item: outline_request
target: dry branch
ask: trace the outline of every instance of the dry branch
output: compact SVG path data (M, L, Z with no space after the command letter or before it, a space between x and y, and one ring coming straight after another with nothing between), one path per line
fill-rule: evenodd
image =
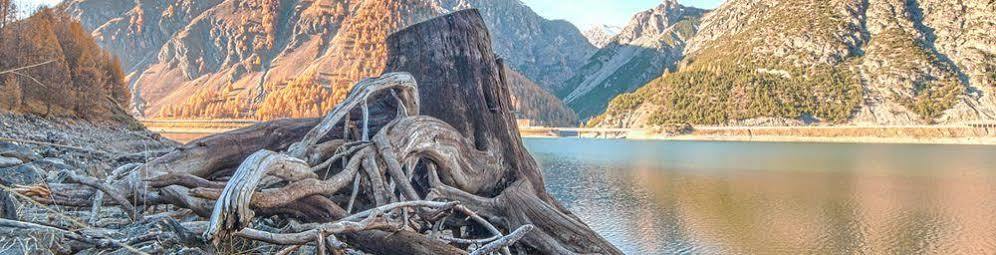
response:
M56 61L54 60L49 60L47 61L27 66L12 69L1 71L0 70L0 75L16 72L33 68L48 64L53 63Z
M480 248L473 251L470 255L481 255L490 254L500 249L506 249L514 243L525 236L528 232L534 229L534 225L523 225L513 232L496 240L485 245Z
M139 213L134 206L128 200L124 195L125 193L117 190L106 183L91 177L83 176L78 175L70 171L63 171L70 180L95 188L104 194L111 197L116 203L124 208L124 210L132 220L136 220L140 217Z

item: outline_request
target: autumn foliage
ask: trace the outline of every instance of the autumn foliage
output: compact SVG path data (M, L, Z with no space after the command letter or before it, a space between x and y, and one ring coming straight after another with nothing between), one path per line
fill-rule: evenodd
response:
M248 87L243 84L221 84L211 81L191 81L196 87L208 87L221 89L199 89L175 103L165 104L157 111L148 113L157 118L176 119L245 119L268 120L283 118L317 117L322 115L343 100L356 82L365 78L377 76L383 71L387 52L385 41L390 33L433 16L426 5L416 5L417 1L407 0L389 1L367 1L354 8L353 18L343 23L341 29L334 34L321 34L322 40L329 40L325 57L317 57L316 63L290 75L269 73L262 85L262 97L256 85L260 76L245 75L240 78L250 77L252 86ZM278 30L280 26L280 1L273 0L245 1L243 8L258 10L262 13L260 24L263 29L260 40L255 40L250 44L236 43L238 49L254 52L247 70L262 71L266 69L274 46L281 45ZM342 19L349 6L341 1L321 9L326 19ZM246 20L243 24L255 24Z
M296 118L320 116L331 110L333 106L345 98L345 93L333 93L317 81L314 72L308 72L288 81L264 84L266 94L261 102L256 103L239 95L242 89L229 85L219 90L200 90L182 103L166 106L157 114L163 118L182 119L201 118L224 119L246 119L269 120L284 118Z
M49 9L41 9L30 17L6 25L0 32L0 70L8 70L42 63L46 64L12 73L0 75L0 110L47 115L74 116L90 119L109 119L127 116L118 106L127 105L130 97L118 59L98 46L90 35L78 22L65 15Z

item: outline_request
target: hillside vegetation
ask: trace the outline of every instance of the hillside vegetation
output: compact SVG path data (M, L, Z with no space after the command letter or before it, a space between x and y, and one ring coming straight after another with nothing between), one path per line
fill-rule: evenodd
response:
M100 48L81 25L67 16L49 9L43 9L28 18L4 25L0 30L0 72L6 70L19 70L0 75L0 109L7 111L44 115L69 116L103 120L113 119L122 120L131 119L117 104L127 104L130 96L124 81L125 77L116 57ZM32 67L25 69L18 69L23 67Z
M690 41L677 71L667 73L633 93L620 96L612 100L606 113L593 119L589 125L616 127L642 127L682 123L718 125L775 125L863 123L897 125L944 123L996 118L996 104L992 98L993 80L985 71L993 64L991 54L996 51L996 37L984 31L995 26L992 3L924 1L916 2L840 0L825 1L733 0L703 17L701 30Z
M505 66L506 77L513 105L513 112L517 118L533 120L531 125L538 126L569 127L576 127L579 123L578 115L553 95L543 89L521 74Z

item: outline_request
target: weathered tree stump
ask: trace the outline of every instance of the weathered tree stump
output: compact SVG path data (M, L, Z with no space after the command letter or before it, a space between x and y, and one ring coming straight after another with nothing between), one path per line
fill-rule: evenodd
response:
M523 145L514 116L508 87L503 71L502 61L493 53L489 32L477 9L469 9L414 25L388 36L389 58L385 72L409 72L419 83L419 94L423 101L420 114L437 118L449 124L474 143L476 149L493 154L501 164L497 175L502 177L488 187L473 187L475 200L459 200L479 212L494 212L486 216L510 231L527 224L536 225L537 229L527 234L522 240L531 250L547 254L584 253L622 254L621 252L560 205L545 189L541 169ZM484 178L484 176L466 176L466 178ZM464 155L471 158L477 155Z

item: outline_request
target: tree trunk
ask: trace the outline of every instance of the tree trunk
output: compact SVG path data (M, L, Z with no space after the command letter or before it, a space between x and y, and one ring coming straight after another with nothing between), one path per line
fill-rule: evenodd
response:
M489 33L477 9L471 9L458 12L411 26L389 36L387 42L389 49L386 72L407 72L412 74L418 82L419 95L423 99L420 114L443 120L473 142L477 150L492 152L505 172L496 186L473 193L488 202L483 204L472 201L461 201L482 211L498 213L487 216L504 225L505 230L510 231L526 224L533 224L538 227L521 240L533 250L547 254L584 253L622 254L622 253L568 211L545 190L541 169L523 145L512 109L511 100L502 62L493 52Z

